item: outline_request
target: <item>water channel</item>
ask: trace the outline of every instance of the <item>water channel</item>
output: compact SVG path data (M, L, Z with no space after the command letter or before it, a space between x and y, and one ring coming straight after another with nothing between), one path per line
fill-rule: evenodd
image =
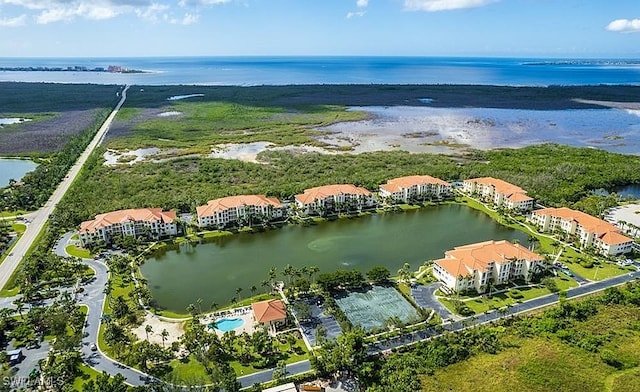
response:
M399 213L378 214L350 219L342 219L311 226L289 225L282 228L260 233L245 233L219 238L215 242L193 246L185 244L176 250L171 250L146 261L141 270L148 282L153 298L160 307L184 314L187 305L203 298L203 309L208 309L212 302L222 305L229 303L238 288L242 288L241 298L249 296L251 286L256 286L259 293L261 280L267 279L270 267L277 267L279 273L288 263L297 268L314 265L320 268L321 273L342 269L358 269L364 272L377 265L385 266L395 273L406 261L415 269L425 261L443 257L444 251L460 245L493 239L519 240L524 245L529 237L524 233L500 225L483 213L461 205L442 205Z
M12 179L16 180L20 180L25 174L33 170L37 167L37 164L32 161L28 160L18 159L10 159L0 158L0 188L9 185L9 181Z

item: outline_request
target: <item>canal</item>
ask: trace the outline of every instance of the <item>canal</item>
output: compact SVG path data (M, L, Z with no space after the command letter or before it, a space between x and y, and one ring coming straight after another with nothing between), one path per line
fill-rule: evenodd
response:
M443 257L444 251L460 245L494 239L518 240L524 244L529 239L525 233L499 225L484 213L461 205L442 205L399 213L377 214L350 219L342 219L310 226L294 225L259 233L245 233L219 238L214 242L195 246L184 244L177 250L171 250L147 260L140 268L147 281L154 300L159 307L181 313L199 298L203 299L202 309L208 309L211 303L228 304L235 295L238 288L242 289L239 295L243 298L252 294L250 288L255 285L261 293L261 281L267 279L270 267L276 267L279 274L288 263L297 268L304 266L318 266L321 273L344 269L358 269L364 272L377 265L388 267L393 274L407 261L414 270L425 261Z

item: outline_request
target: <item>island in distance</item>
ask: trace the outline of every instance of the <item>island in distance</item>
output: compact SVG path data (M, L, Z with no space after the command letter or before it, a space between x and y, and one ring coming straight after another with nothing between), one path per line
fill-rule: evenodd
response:
M91 68L84 66L79 66L56 67L30 66L8 67L0 67L0 71L10 71L33 72L97 72L120 73L147 73L147 71L126 68L121 66L114 65L110 65L107 67L97 67Z

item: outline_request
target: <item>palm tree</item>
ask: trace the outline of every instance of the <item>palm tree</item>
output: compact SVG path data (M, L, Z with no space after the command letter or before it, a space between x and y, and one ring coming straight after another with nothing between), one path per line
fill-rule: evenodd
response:
M145 327L146 338L147 342L149 339L148 337L151 332L152 334L153 329L151 325L149 324L148 323Z
M269 279L271 283L272 287L274 285L277 274L277 268L275 267L271 267L269 271Z
M213 301L210 306L210 309L214 311L218 308L219 304L217 302Z
M313 266L308 267L308 270L309 278L315 277L315 276L320 270L318 266L313 265Z
M162 341L163 347L164 349L166 339L169 337L169 334L167 330L165 329L163 329L160 334Z
M198 313L201 314L202 312L202 307L201 307L203 300L202 298L198 298L196 301L198 308Z
M291 279L294 274L294 270L296 269L292 266L293 265L287 264L284 269L282 274L288 277L289 284L291 283Z
M191 315L195 317L198 314L196 305L192 304L189 304L186 309Z
M255 292L257 291L257 287L254 285L253 284L250 288L251 294L253 296L255 296Z
M267 280L262 280L261 283L261 287L265 288L265 292L267 292L266 288L271 286L269 281Z
M21 318L21 320L24 320L24 317L22 312L25 308L24 301L22 297L19 298L13 301L13 303L16 307L16 310L19 314Z
M235 289L235 292L238 298L237 300L240 301L242 300L240 293L244 290L243 289L242 287L239 287Z

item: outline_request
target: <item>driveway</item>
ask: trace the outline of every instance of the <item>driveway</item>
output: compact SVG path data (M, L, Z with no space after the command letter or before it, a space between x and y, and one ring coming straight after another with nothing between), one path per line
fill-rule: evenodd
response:
M416 303L417 304L424 309L432 309L444 320L452 319L456 320L461 318L451 312L439 301L435 295L435 291L439 289L442 283L437 283L433 283L427 286L421 285L415 285L411 287L411 295Z

